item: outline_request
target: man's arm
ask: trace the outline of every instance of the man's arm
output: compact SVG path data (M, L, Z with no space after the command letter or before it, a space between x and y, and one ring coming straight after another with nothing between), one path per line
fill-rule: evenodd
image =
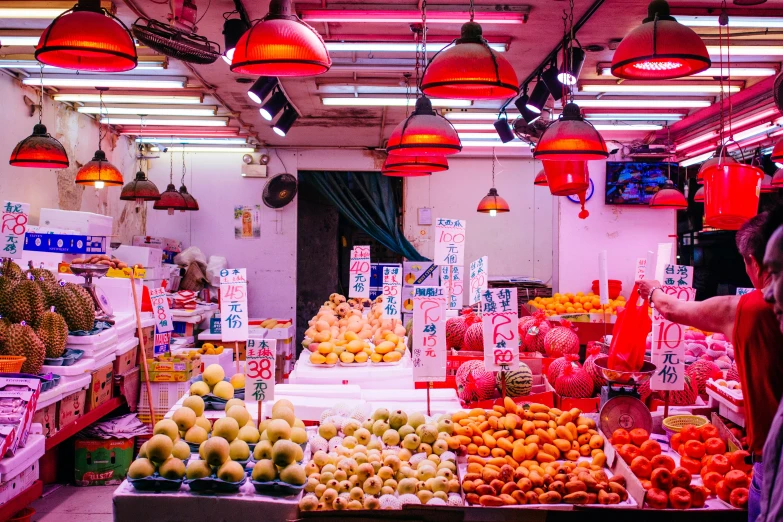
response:
M739 296L718 296L700 302L679 300L675 297L667 294L660 290L656 290L652 296L652 302L657 310L668 320L680 324L693 327L703 331L723 333L731 342L732 339L736 312L739 301ZM660 283L653 280L636 281L641 297L648 297L653 289L660 287Z

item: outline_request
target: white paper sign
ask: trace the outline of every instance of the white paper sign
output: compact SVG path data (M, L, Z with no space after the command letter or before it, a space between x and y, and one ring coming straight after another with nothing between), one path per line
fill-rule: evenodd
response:
M435 228L435 246L434 263L438 265L464 265L464 251L466 232L466 221L458 219L437 218Z
M665 264L663 279L659 280L663 286L688 287L693 287L693 272L694 270L692 266Z
M490 289L481 295L480 306L482 314L482 324L484 347L484 366L489 371L503 371L514 370L519 367L518 305L516 288L501 288L497 289Z
M644 280L646 275L647 259L645 258L637 258L636 264L635 277L634 281L639 280Z
M609 303L608 275L607 258L607 251L605 249L599 253L599 288L600 302L603 306Z
M414 382L442 382L446 380L446 293L444 287L433 287L417 286L414 290L412 362Z
M660 282L663 281L665 266L671 263L672 259L672 253L673 247L671 243L659 243L655 263L655 280Z
M351 252L349 271L349 297L356 298L369 298L370 292L370 287L369 289L371 271L370 254L370 246L354 246Z
M274 400L276 357L276 339L248 339L246 347L245 386L245 398L257 401L267 401Z
M3 250L0 256L15 259L21 258L24 241L24 235L27 229L29 218L30 204L26 203L7 201L3 201L2 208L2 225L0 225L0 237L2 238Z
M383 266L382 293L382 317L400 320L401 304L402 276L402 268L400 264Z
M441 266L441 279L442 283L450 297L447 304L447 309L461 309L463 303L464 283L463 278L464 266Z
M474 304L480 302L488 287L488 256L483 256L470 264L470 285L469 304Z
M244 341L248 339L247 281L245 268L235 268L231 269L223 269L220 273L220 287L221 337L223 342Z
M684 350L685 346L683 342L684 327L678 324L664 319L657 309L653 309L653 322L652 329L653 335L651 353L652 351L651 361L657 367L650 381L650 389L655 390L682 390L684 386L685 369L684 358ZM695 299L695 288L664 286L663 291L668 294L676 296L680 300L691 301Z
M150 290L150 297L153 310L153 315L156 322L156 331L163 333L172 331L174 328L171 314L165 289L161 287Z

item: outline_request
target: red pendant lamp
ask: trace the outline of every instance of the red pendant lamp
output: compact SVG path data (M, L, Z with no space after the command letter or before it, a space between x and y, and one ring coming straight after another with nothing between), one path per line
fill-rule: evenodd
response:
M590 183L588 170L586 161L561 161L543 160L543 165L551 194L555 196L564 196L575 195L587 191Z
M272 76L277 77L286 76L297 77L318 75L328 71L332 62L322 38L313 28L301 20L292 10L290 0L271 0L269 8L269 13L250 28L237 42L230 68L235 73L259 76Z
M548 186L548 182L545 171L542 167L542 169L536 176L534 180L534 186Z
M783 188L783 169L779 168L775 173L772 178L772 179L771 183L772 187L779 189Z
M448 47L436 54L425 69L421 86L422 92L428 96L451 99L487 100L513 98L519 94L518 80L515 71L506 58L490 48L483 36L481 26L473 20L472 3L470 21L462 25L460 38L456 39L454 47Z
M499 195L497 190L495 187L495 157L493 153L492 170L492 186L487 195L482 198L477 208L477 212L482 213L488 213L491 217L495 217L499 213L505 213L510 211L507 201Z
M107 185L112 186L123 186L123 178L121 172L112 164L108 161L104 152L101 147L104 136L102 132L103 126L99 121L98 126L98 149L94 154L93 158L78 171L75 179L75 183L81 185L90 185L97 189L100 189ZM105 107L102 101L102 96L103 92L107 88L98 88L100 96L99 109L102 114Z
M395 156L391 155L387 157L381 172L386 176L403 177L425 176L435 172L439 172L448 170L448 163L446 157L430 156Z
M391 155L420 156L444 156L459 153L462 147L459 137L451 122L434 111L430 101L426 96L422 95L417 99L414 112L398 125L392 132L387 144L387 152Z
M768 174L764 174L761 185L760 189L760 193L764 194L765 193L772 193L774 192L779 188L772 185L772 177Z
M9 165L17 167L48 168L60 169L69 167L69 160L62 144L48 133L46 127L40 122L34 126L33 133L18 143L10 155Z
M534 153L534 158L539 160L576 161L598 160L607 158L609 154L602 136L591 124L582 118L580 108L574 102L566 104L560 117L548 126L539 140Z
M650 201L649 206L656 209L661 210L673 209L678 210L687 208L688 203L683 193L678 190L670 179L667 179L663 187L658 190L653 196Z
M122 188L120 200L127 201L136 201L136 205L140 205L147 201L158 201L161 197L160 192L155 184L147 178L146 174L140 168L136 175L135 179L131 181Z
M179 191L185 201L186 207L182 212L187 211L199 211L199 206L197 200L187 191L187 187L183 183L180 188Z
M780 168L783 167L783 137L777 141L772 151L770 159Z
M633 30L620 42L613 55L611 68L612 74L618 78L648 80L661 80L677 78L693 75L709 68L711 63L707 49L700 37L691 29L679 23L671 16L668 3L664 0L652 0L648 7L648 16L644 19L642 24Z
M35 58L41 63L56 67L87 72L122 72L134 69L137 64L137 55L135 45L130 33L122 21L100 6L100 0L79 0L77 4L54 19L42 34L35 51Z
M705 194L705 190L703 186L702 187L701 185L694 195L694 202L701 203L703 203L705 199L704 192Z

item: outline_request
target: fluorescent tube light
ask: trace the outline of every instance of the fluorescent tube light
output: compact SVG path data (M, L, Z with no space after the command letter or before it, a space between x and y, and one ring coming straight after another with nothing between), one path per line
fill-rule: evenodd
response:
M698 108L709 107L713 102L705 100L658 99L577 99L573 101L581 108L631 108L646 109L650 108L654 109L665 108Z
M234 147L226 146L222 147L216 146L208 146L204 147L192 146L178 146L167 147L167 152L171 153L184 152L190 153L194 152L205 153L203 152L218 153L251 153L256 151L256 148L248 146L242 147Z
M698 155L679 162L679 166L684 167L688 167L696 164L701 163L709 159L714 155L714 151L710 151L703 154Z
M104 76L83 75L43 75L43 81L43 85L53 87L93 87L155 89L177 89L185 87L187 79L183 77L143 76L124 76L120 75ZM31 76L22 80L24 85L40 87L42 83L42 79L37 76Z
M356 23L380 23L384 24L393 23L421 23L421 12L417 10L343 10L315 9L313 10L302 10L301 15L302 19L308 23L317 22ZM480 24L521 24L525 22L526 15L522 13L506 12L476 11L474 17L474 21ZM427 23L434 24L454 24L461 25L470 19L469 13L460 11L454 12L428 10L427 15Z
M664 127L660 125L650 124L626 124L619 123L615 124L595 124L594 129L601 131L651 131L660 130ZM458 131L488 131L487 137L494 137L490 132L495 130L493 124L480 124L474 123L464 124L458 123L453 126ZM471 139L475 138L480 139L484 137L473 133L460 133L460 137Z
M191 107L159 105L153 106L148 106L137 104L133 104L117 106L104 104L103 108L96 106L81 106L77 108L78 112L86 114L130 115L134 115L175 116L215 116L217 113L217 106L205 106Z
M402 98L384 98L378 97L354 98L322 97L322 104L326 106L396 106L401 107L408 106L415 107L416 98L412 97L408 99ZM430 98L433 107L468 107L472 105L472 100L457 100Z
M102 117L100 121L105 124L120 125L141 125L143 122L144 127L151 126L198 126L221 127L227 126L228 122L228 118L194 118L190 119L178 118L173 118L169 119L160 117L143 119L139 117L111 117Z
M415 43L399 42L326 42L327 51L343 52L415 52L417 47ZM435 53L452 44L448 42L437 42L439 43L427 42L427 52ZM488 43L489 47L498 52L505 52L507 48L506 44L502 43Z
M34 60L19 60L9 59L0 59L0 68L10 68L14 69L31 70L40 71L40 63ZM163 61L145 61L139 60L137 66L134 70L163 70L165 69ZM71 72L70 70L46 65L43 70L46 72ZM1 46L5 45L0 41Z
M581 92L602 93L622 94L629 93L643 93L647 92L664 93L685 94L689 93L698 94L719 94L721 90L719 85L668 85L662 82L654 85L626 84L582 84L579 89ZM724 85L722 90L726 93L733 93L741 91L739 85Z
M588 120L601 121L611 120L612 121L662 121L676 121L681 119L685 116L684 114L670 113L629 113L625 114L621 113L588 113L584 118Z
M722 72L720 67L713 66L691 77L713 77L728 76L730 71L732 78L765 77L774 75L778 72L775 68L767 67L741 67L733 66L730 68L724 65ZM606 67L601 69L601 76L612 76L610 68Z
M729 17L728 28L783 28L783 18L779 17L767 17L735 16L733 15ZM712 27L719 28L718 16L686 15L676 15L676 20L682 24L691 27Z
M247 145L247 138L203 138L163 137L145 137L134 140L138 143L178 144L211 145Z
M728 56L730 51L731 56L783 56L783 46L767 45L731 45L729 50L724 46L723 51L723 55ZM721 56L721 50L720 46L708 45L707 49L710 56Z
M104 104L110 103L131 104L135 103L142 104L171 104L184 105L201 104L203 100L203 96L169 95L136 95L114 94L103 94L103 100ZM53 95L54 100L63 102L86 103L100 103L100 98L98 93L91 93L87 94L77 93L58 93Z

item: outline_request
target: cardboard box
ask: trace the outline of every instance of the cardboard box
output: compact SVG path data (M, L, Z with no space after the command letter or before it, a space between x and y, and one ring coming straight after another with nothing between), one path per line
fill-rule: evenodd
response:
M137 366L138 350L138 346L125 353L115 359L114 363L114 370L115 374L120 375L124 374Z
M58 430L62 429L79 418L84 415L86 403L87 391L83 389L75 392L65 397L58 403L57 426Z
M134 246L122 245L113 251L116 257L130 266L140 265L145 268L160 268L163 258L163 250L159 248L146 246Z
M78 439L74 440L75 454L75 473L74 478L76 486L109 485L118 485L125 479L129 467L133 459L134 445L134 438L128 439Z
M182 251L182 244L180 241L173 239L161 237L145 236L133 236L132 242L132 246L151 247L178 253Z
M35 465L30 467L12 479L0 484L0 505L4 504L18 495L23 491L29 488L35 481L39 479L39 466Z
M112 236L112 231L113 217L94 213L56 209L43 208L40 210L39 225L46 227L55 227L75 230L84 235L93 236Z
M42 424L42 432L45 437L50 437L58 431L57 422L57 403L53 403L42 408L35 412L32 422Z
M148 359L147 364L151 382L185 382L191 379L197 371L201 364L201 357L192 359L174 356L173 357L164 359ZM142 382L147 381L142 370L141 375Z
M13 456L19 448L24 446L27 440L31 424L37 408L37 402L40 395L40 379L27 377L22 374L10 374L0 374L0 399L21 399L24 403L24 407L17 416L0 425L0 456Z
M113 394L113 363L110 363L92 373L92 377L87 400L87 411L90 411L112 398Z
M142 327L142 339L139 340L143 345L145 350L145 354L148 359L154 357L155 328L153 324L152 326Z

